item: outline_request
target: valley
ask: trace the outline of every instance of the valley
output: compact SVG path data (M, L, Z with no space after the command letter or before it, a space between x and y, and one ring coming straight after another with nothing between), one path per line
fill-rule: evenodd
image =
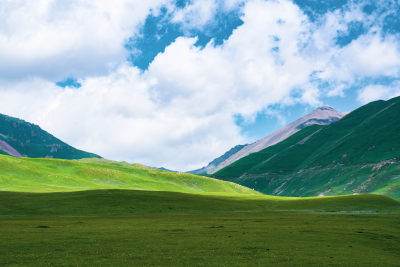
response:
M80 151L49 135L49 140L60 143L59 150L53 150L46 139L35 139L36 134L25 130L32 127L45 137L47 133L33 125L20 120L23 135L18 134L20 127L12 125L3 131L0 154L0 266L82 265L159 266L248 266L250 261L252 266L330 265L335 266L397 266L400 259L400 201L400 173L397 117L400 99L395 98L389 101L374 102L355 111L338 120L334 119L328 123L311 123L304 128L295 126L286 139L259 151L239 158L210 177L159 169L138 164L108 160L91 153ZM213 169L244 149L255 147L256 142L250 146L237 146L199 172ZM31 156L16 155L14 147L19 147L19 151L31 151Z

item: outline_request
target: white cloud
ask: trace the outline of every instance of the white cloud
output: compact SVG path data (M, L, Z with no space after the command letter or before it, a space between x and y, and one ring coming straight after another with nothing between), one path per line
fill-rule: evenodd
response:
M182 24L184 28L189 29L197 28L201 28L208 23L213 19L216 13L218 5L215 0L198 0L186 6L185 8L176 10L172 19L173 22Z
M20 1L3 1L0 5L0 78L7 79L13 78L18 79L28 76L39 76L51 79L59 79L71 74L80 76L103 73L107 72L112 66L120 64L125 58L127 53L123 45L127 38L135 33L139 24L144 21L151 8L155 8L167 1L157 0L119 0L115 1L99 0L94 1L86 0L73 0L69 1L57 0L45 0L35 1L24 0Z
M387 86L381 85L371 85L367 86L360 90L359 90L357 99L360 103L364 104L377 100L385 100L398 96L400 96L400 82L396 82L391 85Z
M183 8L178 8L170 6L169 5L169 9L172 14L172 22L179 23L182 27L182 29L186 31L196 29L200 29L204 30L208 24L212 23L215 19L218 12L229 12L237 9L241 7L247 0L197 0L191 2Z
M344 92L365 78L372 79L384 76L391 77L400 77L400 48L398 36L392 35L384 35L378 26L381 19L372 14L369 15L361 11L363 5L356 5L352 2L348 7L343 10L337 10L327 13L318 24L310 25L312 32L308 37L303 53L313 62L314 69L318 72L313 76L329 86L322 89L323 94L330 96L344 96ZM337 44L338 31L345 35L350 34L349 29L349 22L362 22L367 30L365 33L354 39L348 44L342 47Z

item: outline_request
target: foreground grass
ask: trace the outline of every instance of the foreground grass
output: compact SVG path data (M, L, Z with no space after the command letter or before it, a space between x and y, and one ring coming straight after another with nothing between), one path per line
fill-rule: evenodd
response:
M86 265L119 266L272 266L280 265L287 266L397 266L400 261L400 249L399 215L342 215L278 213L204 214L181 215L163 214L122 217L22 218L9 218L0 220L0 265L17 265L34 266L57 265L80 266Z
M168 192L114 190L101 190L59 193L26 193L0 192L0 266L22 265L31 266L57 265L80 266L84 265L119 266L262 266L271 265L296 266L323 265L344 266L396 266L400 260L400 203L382 196L368 195L322 198L283 198L252 195L198 195Z

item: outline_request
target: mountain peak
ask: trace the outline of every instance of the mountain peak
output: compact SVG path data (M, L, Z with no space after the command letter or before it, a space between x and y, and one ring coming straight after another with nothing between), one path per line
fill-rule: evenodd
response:
M321 106L316 109L317 110L323 110L336 111L335 109L329 106Z
M336 110L333 108L329 106L320 106L304 117L302 117L306 119L310 118L317 119L336 118L342 118L345 114Z

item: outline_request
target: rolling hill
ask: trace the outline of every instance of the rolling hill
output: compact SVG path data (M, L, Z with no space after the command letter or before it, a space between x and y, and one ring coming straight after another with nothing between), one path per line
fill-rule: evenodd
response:
M311 125L326 125L339 120L344 116L344 113L339 112L332 108L327 106L322 106L303 117L278 130L271 134L251 144L245 145L238 145L231 149L223 155L212 161L207 166L197 170L191 171L188 173L201 174L212 174L218 171L240 159L252 153L258 152L287 138L297 132Z
M238 183L268 194L284 196L308 196L362 193L377 193L400 199L400 96L387 101L377 101L366 105L352 112L339 121L325 126L315 125L307 127L281 142L256 153L251 154L237 161L214 174L213 177Z
M73 159L90 158L100 158L98 155L79 150L63 142L47 132L43 130L38 126L22 120L12 117L0 114L0 154L11 155L17 157L48 158Z
M183 173L178 173L163 171L138 164L132 164L108 161L104 159L85 159L81 161L70 160L19 158L8 156L0 155L0 191L31 192L59 192L89 190L104 189L119 189L140 190L167 191L191 193L201 193L208 192L257 194L257 192L242 186L220 180Z

